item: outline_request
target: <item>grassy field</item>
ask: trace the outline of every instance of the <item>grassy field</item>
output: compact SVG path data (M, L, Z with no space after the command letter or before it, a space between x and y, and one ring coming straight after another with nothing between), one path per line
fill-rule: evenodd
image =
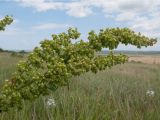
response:
M63 87L57 90L56 92L49 96L41 97L34 102L30 103L26 102L22 111L18 111L14 109L6 113L0 114L0 120L160 120L160 72L160 64L151 64L136 62L131 62L125 64L116 66L111 69L107 69L96 74L88 73L81 76L72 78L70 85L70 89L68 91L67 87ZM8 78L15 69L15 65L21 58L11 56L8 54L0 54L0 85L2 85L3 80ZM54 99L55 103L53 106L47 106L47 98Z
M133 63L133 61L145 63L150 64L160 64L160 56L152 55L153 56L147 55L141 55L133 56L134 55L130 56L129 61L132 61Z

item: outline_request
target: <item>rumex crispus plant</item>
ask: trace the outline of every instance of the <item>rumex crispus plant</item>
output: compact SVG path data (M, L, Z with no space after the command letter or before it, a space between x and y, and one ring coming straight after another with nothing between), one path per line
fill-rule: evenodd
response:
M50 92L54 91L59 87L64 86L68 86L70 81L71 77L83 74L83 73L91 71L95 73L99 71L104 69L109 68L115 65L124 63L128 60L127 56L122 54L118 55L113 54L112 50L117 48L119 44L123 44L127 45L130 44L138 47L145 46L145 47L154 45L156 43L156 39L149 38L144 36L140 34L137 34L133 31L127 28L113 28L101 29L99 33L95 33L94 31L89 32L88 38L87 42L80 40L77 42L73 43L72 40L76 40L80 37L80 33L78 32L76 28L69 28L67 32L64 32L57 35L53 34L51 40L45 40L40 43L40 47L37 47L30 53L25 61L21 61L17 66L17 70L8 81L6 79L0 93L0 111L8 111L12 107L16 107L20 109L25 100L29 100L31 101L37 98L42 95L44 96L49 94ZM100 51L104 48L109 48L110 52L107 56L100 56L95 53Z

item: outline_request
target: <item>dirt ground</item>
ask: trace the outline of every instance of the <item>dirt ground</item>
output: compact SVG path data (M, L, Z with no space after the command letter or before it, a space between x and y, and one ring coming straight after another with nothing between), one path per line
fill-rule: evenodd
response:
M146 55L140 56L141 55L137 56L130 56L129 59L130 62L139 62L151 64L160 64L160 56L156 56L152 55L154 56L150 55Z

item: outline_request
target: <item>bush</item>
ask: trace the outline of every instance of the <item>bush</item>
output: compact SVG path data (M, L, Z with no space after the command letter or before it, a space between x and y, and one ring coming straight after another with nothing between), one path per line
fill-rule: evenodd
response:
M77 40L80 36L80 33L75 29L70 28L66 33L62 33L58 35L52 35L52 40L45 40L40 43L40 47L36 47L33 51L28 57L25 61L21 61L17 66L17 70L10 79L11 80L6 80L0 94L0 111L6 111L10 109L8 108L14 107L21 108L22 104L26 99L31 101L37 98L42 95L46 95L62 86L68 86L70 81L73 76L77 76L90 71L96 73L100 70L106 69L118 64L122 64L128 61L128 56L121 54L116 56L112 50L117 48L119 44L123 44L127 45L130 44L141 48L141 46L151 46L156 43L156 39L151 39L147 37L135 33L127 28L109 28L102 30L97 34L93 31L89 32L88 38L87 42L80 40L75 43L70 42L73 40ZM102 48L108 48L110 51L107 56L97 56L95 53L102 50Z

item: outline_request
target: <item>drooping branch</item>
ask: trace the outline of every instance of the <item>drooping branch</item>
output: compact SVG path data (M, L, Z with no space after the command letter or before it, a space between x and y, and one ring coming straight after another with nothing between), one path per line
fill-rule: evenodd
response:
M106 56L99 56L95 53L102 50L102 48L108 48L112 50L118 47L119 44L130 44L138 47L145 46L151 46L156 43L156 39L149 38L135 33L127 28L109 28L102 30L97 34L93 31L89 32L88 42L81 40L75 43L70 42L74 39L78 39L80 37L80 33L75 29L70 28L67 33L62 33L58 35L52 35L52 40L45 40L41 42L41 46L34 49L32 53L30 53L25 61L20 62L17 66L17 70L14 74L10 80L6 80L2 89L0 93L0 111L6 111L12 107L16 107L21 108L22 104L25 100L33 100L37 98L41 95L49 94L50 91L55 91L59 87L68 85L71 77L75 76L80 75L86 72L91 71L95 73L100 70L105 70L103 69L109 68L117 64L125 63L129 58L125 55L115 55L111 52Z
M149 38L143 35L142 36L139 32L138 34L128 28L108 28L106 29L101 29L99 33L97 34L93 31L92 30L89 34L89 36L88 38L91 45L93 45L93 48L97 49L97 51L101 50L103 48L110 48L108 49L112 50L117 48L119 44L123 44L128 45L128 44L136 46L138 48L140 48L144 46L146 47L148 46L152 46L158 41L154 38Z
M1 20L0 21L0 31L4 31L6 26L11 24L13 21L13 20L10 16L6 15L8 16L4 16L6 17Z

